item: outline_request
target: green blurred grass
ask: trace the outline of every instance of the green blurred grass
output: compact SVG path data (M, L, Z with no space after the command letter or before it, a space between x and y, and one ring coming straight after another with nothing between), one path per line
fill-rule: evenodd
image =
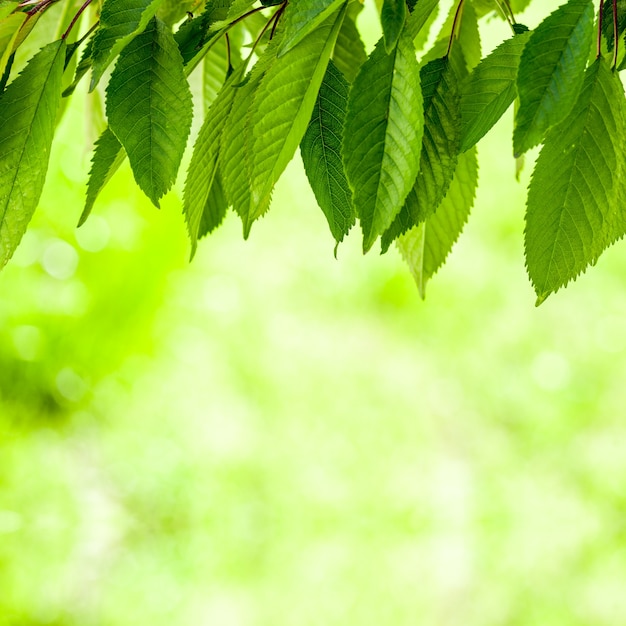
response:
M202 245L190 266L178 198L169 196L158 213L141 198L125 169L107 190L85 232L73 230L81 209L88 158L77 136L80 113L72 109L63 123L40 212L14 261L0 275L0 624L9 626L164 625L258 626L464 624L468 626L551 624L619 626L626 623L624 521L626 468L623 384L626 342L623 244L611 249L588 274L537 309L523 266L524 181L515 183L508 117L481 144L481 189L468 229L422 303L397 254L362 256L356 229L333 259L333 242L297 161L277 188L271 215L254 226L250 241L241 241L241 227L234 215Z

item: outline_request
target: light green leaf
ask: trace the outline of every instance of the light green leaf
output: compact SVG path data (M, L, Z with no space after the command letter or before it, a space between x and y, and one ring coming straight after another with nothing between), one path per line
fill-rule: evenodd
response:
M375 241L391 224L403 205L419 171L419 154L423 131L423 107L419 71L411 38L405 31L391 55L386 53L381 39L357 76L350 92L344 133L343 154L347 177L354 194L354 202L362 227L364 252L370 249Z
M328 66L318 97L309 126L301 144L301 154L307 176L318 203L327 218L332 233L337 243L341 242L355 222L355 213L352 201L352 196L345 173L341 153L341 149L349 86L342 74L331 61Z
M191 255L195 253L200 225L210 197L218 167L220 140L233 105L233 101L238 91L237 87L246 69L242 66L239 71L231 75L218 94L216 99L210 108L196 140L186 180L184 194L184 213L192 248Z
M0 77L4 74L9 58L13 52L15 42L19 33L20 28L28 16L24 13L20 12L7 16L0 20Z
M270 44L266 49L242 84L236 87L228 120L223 131L220 143L220 156L223 188L229 203L241 218L244 223L244 231L250 210L251 200L250 184L251 172L251 159L252 127L249 122L251 114L251 102L264 74L276 58L276 52L275 45Z
M397 244L402 256L407 263L418 287L421 298L425 297L426 284L444 263L453 246L463 229L474 202L478 180L478 165L475 147L460 155L454 177L446 195L434 214L399 238Z
M386 52L389 53L396 45L402 31L404 27L407 14L406 0L383 0L381 12L381 21Z
M608 245L623 235L626 226L625 211L620 193L624 186L625 101L623 88L617 74L610 70L606 61L600 58L588 68L580 96L569 116L549 132L537 161L529 189L526 218L525 245L528 272L538 297L538 304L584 271L589 264L593 264Z
M186 79L181 55L170 30L158 19L154 18L143 33L137 36L121 53L107 88L106 109L110 127L117 137L127 153L136 182L156 206L163 195L169 190L175 179L184 151L192 120L192 102L191 93Z
M284 28L283 43L279 50L278 57L286 53L311 33L331 15L336 12L339 7L345 3L345 0L298 0L298 2L289 3L282 19L282 27Z
M0 2L0 20L4 19L12 13L17 8L19 3L16 1L8 1L4 2Z
M570 0L544 20L532 34L522 54L518 74L518 90L520 106L516 119L514 135L514 151L517 156L540 143L548 129L565 118L572 109L582 86L584 71L590 52L593 36L594 11L592 0Z
M18 245L37 206L46 177L57 112L61 98L62 80L66 46L64 41L57 41L47 45L31 59L22 72L6 89L0 97L0 268L5 265Z
M85 206L79 220L78 226L83 225L91 213L95 202L100 192L109 181L125 160L126 154L114 133L108 127L96 142L94 154L92 158L92 164L89 176Z
M457 163L460 146L460 118L458 85L460 81L458 67L463 63L460 49L453 48L453 56L433 60L423 67L420 73L424 104L424 132L420 158L420 170L400 214L382 238L382 252L386 251L394 239L411 227L422 222L435 211L444 197L452 180Z
M264 75L254 96L254 104L249 122L252 128L251 175L251 203L247 218L244 222L244 231L248 233L253 221L265 213L269 206L274 185L292 158L306 131L317 97L345 12L345 5L287 53L275 60Z
M463 82L461 97L462 133L461 150L466 151L476 144L496 123L513 102L517 94L517 72L521 55L530 35L530 31L508 39L482 60L469 77Z
M206 112L215 99L226 79L228 70L228 52L226 38L220 38L209 50L203 59L202 76L202 88L204 108Z
M95 88L107 68L119 53L140 33L144 30L157 11L162 0L103 0L99 26L94 36L92 79L90 85L90 92Z
M349 83L353 82L361 66L367 59L367 54L354 20L352 16L348 14L345 17L341 28L338 35L332 59L337 67L342 73Z

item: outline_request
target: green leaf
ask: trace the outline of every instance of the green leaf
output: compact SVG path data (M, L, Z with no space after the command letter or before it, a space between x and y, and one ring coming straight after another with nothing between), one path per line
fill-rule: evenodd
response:
M396 45L404 27L407 14L406 0L383 0L381 12L381 21L385 45L385 49L387 53L391 52Z
M343 130L346 113L349 86L342 74L331 61L328 66L308 128L301 144L301 154L307 176L318 203L327 218L332 233L337 243L341 242L355 222L355 213L352 201L352 196L345 173L341 153Z
M349 83L353 82L361 66L367 59L367 54L354 20L348 13L345 17L341 28L338 35L332 59L337 67L342 73Z
M0 20L4 19L12 13L17 8L19 3L16 1L0 1Z
M397 245L417 284L421 298L425 297L426 284L444 263L454 244L460 235L467 220L475 199L478 180L478 165L475 147L459 156L457 167L448 192L435 213L398 239Z
M0 20L0 77L4 74L8 61L14 49L14 45L22 25L28 16L24 13L19 12L8 16Z
M242 84L236 86L231 108L220 142L220 157L222 169L222 184L229 203L241 218L244 223L244 232L250 210L251 200L250 184L251 170L251 158L252 128L249 122L251 114L251 102L264 74L274 60L276 51L274 45L270 44L266 49Z
M537 161L529 189L526 218L525 244L527 268L540 303L595 262L604 249L623 234L626 226L625 211L619 192L624 185L625 102L623 89L617 73L611 72L606 61L600 57L587 70L579 98L569 116L549 133Z
M191 255L195 253L200 225L210 197L218 167L220 140L233 105L233 101L238 90L234 87L240 82L245 69L242 65L240 70L232 75L224 85L218 94L216 99L210 108L196 140L186 180L184 194L184 213L192 248Z
M369 250L379 235L389 227L402 207L418 173L419 167L418 157L423 133L423 104L420 86L420 76L411 37L405 32L400 38L397 46L391 54L387 54L381 39L357 76L350 92L344 133L343 154L347 177L354 194L354 202L362 227L364 252Z
M0 268L7 263L20 241L37 206L46 176L57 113L61 99L62 77L65 58L65 41L56 41L46 46L32 58L22 72L6 89L0 97Z
M541 142L547 130L564 119L572 109L582 86L584 71L589 56L593 38L594 9L591 0L570 0L544 20L531 35L520 60L518 75L518 88L520 106L516 119L514 135L514 153L518 156Z
M436 210L445 195L452 180L457 163L460 146L460 118L458 86L460 81L458 66L463 62L459 48L453 48L454 58L445 57L433 60L423 67L420 73L424 103L424 132L420 158L420 170L400 214L382 238L382 252L386 251L394 239L411 227L422 222Z
M140 33L144 30L157 11L162 0L104 0L100 17L100 23L94 37L92 79L90 85L90 92L95 88L107 68L118 54Z
M92 164L89 176L85 206L79 220L78 226L83 225L91 213L95 202L100 192L109 181L125 160L126 154L122 146L112 131L108 127L96 142L94 154L92 158Z
M110 127L126 151L137 184L157 207L160 198L169 190L175 179L184 151L192 120L192 98L183 67L183 60L170 30L158 19L154 18L143 33L136 37L121 53L107 88L106 109Z
M416 5L407 21L407 31L414 40L417 37L425 26L429 23L431 16L437 12L439 7L439 0L420 0Z
M496 123L513 102L517 94L517 73L521 54L530 36L530 32L514 36L503 43L478 64L470 76L463 82L461 98L462 130L461 150L466 151L476 144Z
M282 19L282 26L284 29L283 42L279 51L278 56L285 54L322 24L327 18L337 11L337 9L345 3L345 0L298 0L298 2L289 3Z
M275 60L264 75L254 95L254 103L249 122L252 128L251 175L251 207L244 222L244 231L248 233L253 221L265 213L269 206L274 185L292 158L306 131L317 97L345 12L345 5L287 53Z
M220 38L208 51L203 60L202 67L202 91L204 108L206 112L215 99L226 79L228 71L228 50L225 38Z
M228 209L228 202L224 193L219 170L215 175L201 218L197 235L199 239L209 234L219 227L224 219Z

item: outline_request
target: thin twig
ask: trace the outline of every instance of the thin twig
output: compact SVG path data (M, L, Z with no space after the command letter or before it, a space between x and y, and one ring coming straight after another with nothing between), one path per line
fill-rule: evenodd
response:
M598 23L597 44L597 57L595 58L600 58L602 55L602 48L601 44L603 20L604 4L604 0L600 0L599 9Z
M64 34L62 35L62 39L65 40L80 17L86 8L91 4L92 0L85 0L84 4L82 5L73 18Z
M619 46L618 17L618 13L617 0L613 0L613 24L614 46L614 51L613 56L612 69L616 69L617 63Z
M450 53L452 45L453 40L456 34L458 22L459 22L464 4L464 0L460 0L456 10L452 27L452 29L448 45L447 51L445 56L448 57Z

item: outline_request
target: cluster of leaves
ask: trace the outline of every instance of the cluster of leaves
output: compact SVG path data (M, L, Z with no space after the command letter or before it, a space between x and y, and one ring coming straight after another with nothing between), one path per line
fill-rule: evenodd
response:
M155 206L176 180L194 120L190 79L202 77L204 120L194 143L185 183L183 212L194 252L198 239L217 228L230 207L241 217L246 238L254 221L267 212L275 184L299 147L313 192L338 245L358 219L366 253L380 237L383 253L395 241L423 293L427 282L441 266L465 225L474 200L478 175L476 145L513 103L516 109L512 148L516 157L543 143L528 192L525 239L527 268L540 302L578 275L626 231L625 172L626 101L618 73L626 64L620 42L626 29L626 1L567 0L531 32L514 18L531 0L455 0L448 15L440 15L440 0L378 0L383 36L368 56L356 24L363 0L85 0L0 0L0 267L9 260L29 224L44 183L53 136L64 103L84 78L91 98L103 92L105 113L95 148L81 224L88 218L97 196L127 157L138 185ZM479 30L480 18L497 14L510 24L512 36L482 59ZM44 19L55 12L56 28Z

